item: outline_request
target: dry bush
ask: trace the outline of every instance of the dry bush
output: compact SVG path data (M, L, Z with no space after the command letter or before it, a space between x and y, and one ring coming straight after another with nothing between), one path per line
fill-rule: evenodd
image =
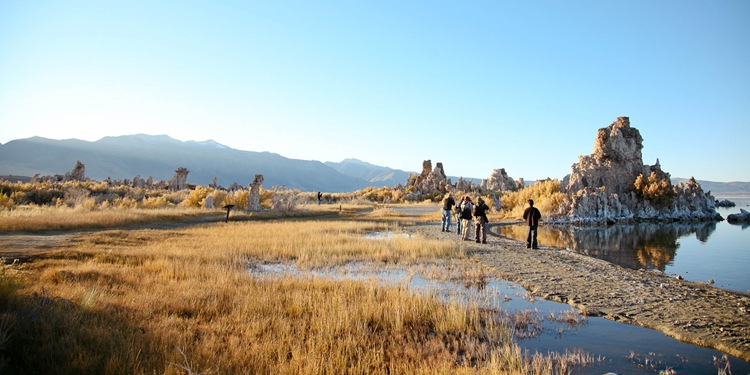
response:
M521 219L524 211L528 204L529 199L534 200L535 206L542 212L543 218L546 213L555 212L567 194L561 192L560 187L560 181L556 179L553 180L540 180L520 190L513 192L505 192L501 199L503 208L502 211L503 218Z
M665 208L671 206L676 196L674 189L671 183L668 179L660 179L655 172L651 172L650 176L647 178L642 174L639 175L634 183L634 187L637 195L643 199L649 200L655 207Z
M13 208L15 204L14 199L0 191L0 209L8 209Z

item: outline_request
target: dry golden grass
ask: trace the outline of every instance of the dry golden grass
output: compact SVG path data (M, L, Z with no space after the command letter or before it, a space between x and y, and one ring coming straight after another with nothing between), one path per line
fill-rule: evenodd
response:
M208 222L225 221L227 211L221 208L213 209L208 209L177 207L153 209L135 208L109 208L95 209L42 206L21 206L11 210L0 210L0 231L12 232L31 231L47 231L114 228L126 225L160 222L180 222L202 220ZM258 220L288 218L306 218L324 215L333 215L347 217L371 208L371 206L353 205L301 205L294 211L271 211L247 212L240 210L231 210L229 221Z
M254 277L248 270L249 262L286 261L309 267L359 260L398 262L462 256L462 249L455 244L423 239L366 240L362 235L372 230L398 230L388 224L336 221L280 221L269 222L233 222L170 230L116 230L79 234L77 246L50 252L22 266L4 266L0 279L0 320L11 338L0 349L0 373L157 373L168 374L195 373L216 374L241 373L474 373L503 374L544 373L552 364L536 359L524 359L518 347L510 341L511 333L500 325L495 314L460 304L444 304L431 297L415 295L399 287L386 287L361 282L289 277L281 278Z
M217 213L204 210L180 208L160 209L109 209L93 210L78 208L39 206L27 206L17 208L13 210L0 210L0 231L46 231L80 229L90 229L107 228L131 224L161 222L173 222L205 216L216 216Z

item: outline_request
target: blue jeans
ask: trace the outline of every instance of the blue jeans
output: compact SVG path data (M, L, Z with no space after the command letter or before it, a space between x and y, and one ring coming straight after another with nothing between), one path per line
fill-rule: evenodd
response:
M450 230L452 211L450 210L443 210L442 213L442 230L444 231L448 231Z

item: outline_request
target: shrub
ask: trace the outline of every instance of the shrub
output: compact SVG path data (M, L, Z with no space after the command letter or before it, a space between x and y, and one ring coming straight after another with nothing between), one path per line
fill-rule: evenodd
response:
M70 186L65 190L64 195L64 204L69 207L74 208L79 206L83 206L88 201L90 193L89 190L79 186Z
M152 209L165 208L173 205L163 196L157 197L147 197L142 200L139 205L142 208Z
M237 190L227 194L223 202L224 205L228 205L230 204L235 206L235 209L242 210L246 209L248 205L248 201L249 191L245 190Z
M14 202L12 198L4 194L4 192L0 191L0 209L9 209L13 207L14 206Z
M543 213L556 211L567 194L561 192L560 187L560 181L556 179L552 180L551 179L538 181L520 190L513 192L506 192L502 197L502 211L505 217L520 218L527 205L529 199L534 200L535 206Z
M642 173L637 177L634 186L636 193L640 198L648 200L656 207L663 208L671 206L676 195L673 187L670 181L665 178L659 178L655 172L652 172L647 180Z
M206 198L213 190L212 188L204 187L200 186L196 186L196 188L189 193L189 194L181 204L182 206L196 208L201 208Z

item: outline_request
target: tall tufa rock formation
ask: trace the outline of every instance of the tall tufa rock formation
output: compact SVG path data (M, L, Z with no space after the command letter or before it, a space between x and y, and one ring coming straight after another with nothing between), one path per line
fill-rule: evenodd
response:
M409 177L406 184L407 188L413 187L413 189L424 193L436 191L446 192L445 191L451 184L445 173L441 162L435 163L437 164L433 170L431 160L423 161L422 171L420 175L415 174Z
M85 181L85 165L79 160L76 165L72 171L66 174L64 180L67 181Z
M189 171L183 167L179 167L175 172L175 174L169 182L169 189L173 191L178 191L183 190L187 188L187 182L186 182Z
M486 190L495 191L514 191L518 190L519 186L517 182L510 178L504 168L494 169L492 173L488 179L482 180L481 184L481 188ZM523 183L521 183L520 187L523 187Z
M247 211L261 211L260 196L260 190L262 186L265 177L261 174L256 174L252 183L249 188Z
M687 184L672 186L670 175L662 170L658 158L655 165L644 165L642 161L642 137L637 129L630 127L629 117L619 117L608 127L599 129L592 154L579 157L579 161L572 166L572 173L563 180L563 189L568 192L568 196L560 205L557 212L551 215L555 221L589 222L611 222L641 220L721 220L720 216L715 210L715 200L709 193L704 193L699 184L692 178Z
M606 186L608 192L619 194L632 190L633 184L638 175L644 173L644 168L651 168L643 165L642 156L642 138L638 130L630 127L629 117L619 117L608 127L599 129L594 145L593 154L579 157L578 163L573 165L567 186L567 190L573 192L588 188L598 188Z

